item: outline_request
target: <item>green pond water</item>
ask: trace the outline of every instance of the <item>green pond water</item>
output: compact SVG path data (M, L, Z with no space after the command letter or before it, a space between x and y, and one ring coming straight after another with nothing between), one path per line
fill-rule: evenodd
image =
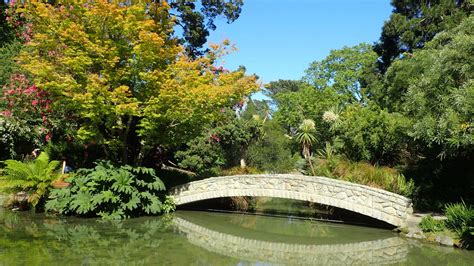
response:
M171 216L153 217L146 217L114 223L100 221L93 219L61 218L31 213L16 213L0 209L0 265L345 265L349 264L366 265L474 265L474 252L426 244L416 240L408 240L400 237L388 230L340 224L318 222L307 220L238 214L189 211L178 211Z

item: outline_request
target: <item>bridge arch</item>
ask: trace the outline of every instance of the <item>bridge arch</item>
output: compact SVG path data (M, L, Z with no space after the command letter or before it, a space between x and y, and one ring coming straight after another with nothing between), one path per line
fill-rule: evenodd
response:
M224 197L247 196L256 196L282 198L312 202L344 209L365 215L385 222L394 226L404 226L409 215L413 212L411 200L400 195L383 190L344 181L323 177L283 174L263 174L259 175L241 175L214 177L192 182L175 187L170 190L170 194L174 199L177 206L198 201Z

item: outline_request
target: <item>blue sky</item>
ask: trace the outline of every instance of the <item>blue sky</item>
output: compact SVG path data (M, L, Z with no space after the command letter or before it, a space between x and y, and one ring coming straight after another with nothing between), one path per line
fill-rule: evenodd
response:
M217 22L217 30L210 33L209 42L219 42L226 38L237 45L240 50L224 58L226 68L234 70L240 65L244 65L249 73L258 74L264 83L280 79L298 79L302 77L305 70L311 62L325 58L331 50L354 45L363 42L373 43L378 40L384 21L388 19L392 9L389 0L244 0L243 10L238 20L231 24L227 24L223 18Z

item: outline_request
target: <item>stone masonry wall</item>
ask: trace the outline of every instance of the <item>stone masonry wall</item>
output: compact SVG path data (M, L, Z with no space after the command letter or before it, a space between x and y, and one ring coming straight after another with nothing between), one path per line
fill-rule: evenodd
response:
M174 197L176 205L180 205L201 200L224 197L243 196L258 196L282 198L307 201L345 209L365 215L386 222L395 226L404 226L408 216L413 212L411 200L400 195L383 190L348 182L322 177L295 175L271 174L264 174L260 175L245 175L214 177L188 183L174 188L170 190L170 195Z

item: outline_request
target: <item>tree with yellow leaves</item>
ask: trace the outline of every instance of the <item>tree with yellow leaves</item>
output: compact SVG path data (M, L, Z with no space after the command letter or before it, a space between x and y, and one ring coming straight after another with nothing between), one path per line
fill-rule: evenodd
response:
M68 111L75 120L78 128L74 135L74 139L83 143L94 143L101 146L107 158L125 163L131 159L130 153L137 156L144 147L175 145L182 143L198 133L202 126L218 118L220 109L234 104L259 87L255 76L247 76L241 71L232 72L215 68L213 64L222 49L218 47L206 56L195 59L185 56L184 49L172 36L174 23L172 17L168 16L168 6L163 4L141 3L127 5L101 0L83 4L79 3L49 5L42 2L32 2L17 8L31 23L32 37L26 44L18 60L38 87L47 91L54 99L54 108Z

